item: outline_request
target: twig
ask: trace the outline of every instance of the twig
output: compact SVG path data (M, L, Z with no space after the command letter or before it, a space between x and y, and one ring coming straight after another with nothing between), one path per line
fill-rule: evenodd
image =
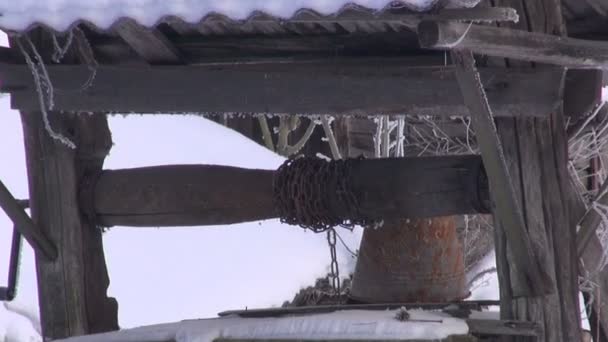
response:
M342 159L333 131L330 124L328 116L325 115L321 117L321 119L322 125L329 144L333 159L337 160Z
M266 147L272 151L275 151L275 148L271 132L268 125L267 119L265 115L261 115L257 117L263 136L264 144L265 142Z
M314 131L314 130L317 125L315 121L311 120L304 134L300 140L295 144L292 146L288 146L286 150L286 155L289 156L298 153L305 145L311 136Z

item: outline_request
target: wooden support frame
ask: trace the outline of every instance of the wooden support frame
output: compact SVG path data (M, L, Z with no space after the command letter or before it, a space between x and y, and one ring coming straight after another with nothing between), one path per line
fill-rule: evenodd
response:
M16 228L24 237L37 254L43 257L48 261L53 261L56 259L58 254L56 246L40 228L35 225L19 203L12 195L5 185L0 180L0 206L12 221Z
M421 47L432 49L450 49L455 48L466 49L478 54L551 64L581 69L590 68L608 69L608 43L597 41L589 41L572 38L554 36L550 34L484 26L451 22L423 21L418 26L419 39Z
M82 89L92 72L88 66L46 66L52 82L57 91L54 96L54 109L64 111L137 112L142 113L171 112L215 112L362 115L416 113L420 115L468 115L468 110L460 97L453 67L410 67L397 58L316 60L293 62L288 61L256 64L212 64L192 66L155 66L151 67L97 66L91 86ZM497 116L525 116L534 113L547 113L556 109L561 100L558 86L562 75L553 70L511 71L488 68L480 71L489 100ZM29 69L26 65L0 64L0 77L3 81L0 90L11 92L12 107L23 110L39 110L39 100Z
M464 100L472 112L471 121L474 129L477 134L478 143L487 173L495 209L494 215L503 225L507 239L511 247L516 267L521 273L521 281L525 288L519 295L537 296L548 294L553 286L552 281L541 267L530 240L519 204L517 203L511 177L508 171L504 154L493 119L493 115L488 103L479 75L476 70L474 57L470 51L454 50L451 54L457 68L456 74Z

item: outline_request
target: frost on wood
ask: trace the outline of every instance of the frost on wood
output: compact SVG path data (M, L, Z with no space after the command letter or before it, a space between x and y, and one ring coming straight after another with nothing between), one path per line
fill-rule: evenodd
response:
M453 335L467 335L468 327L465 321L439 312L431 312L419 310L409 310L410 321L400 321L395 319L398 310L374 311L352 310L324 314L271 318L242 318L234 316L222 318L196 320L138 328L109 333L72 338L60 341L71 342L95 342L99 341L114 342L144 341L148 342L174 340L178 342L211 342L217 338L264 339L273 339L342 340L347 339L362 340L384 340L411 339L438 340Z
M53 110L54 104L54 89L43 60L32 41L25 35L25 40L28 44L29 48L32 52L34 58L31 57L21 41L21 37L16 39L18 47L21 51L32 74L36 88L39 103L45 129L52 139L57 141L71 149L75 149L76 147L72 141L60 133L55 131L52 127L49 119L49 115L48 111Z
M602 102L599 106L586 115L586 119L581 125L569 127L570 132L568 145L570 158L568 166L568 170L573 180L577 191L588 209L594 212L602 219L595 232L603 249L602 257L592 265L581 263L582 268L579 280L579 287L581 291L590 295L590 303L596 300L596 296L599 284L597 279L608 264L608 207L603 202L607 188L603 184L600 189L599 184L605 183L608 175L606 168L608 145L608 120L606 103ZM590 188L590 184L596 184Z

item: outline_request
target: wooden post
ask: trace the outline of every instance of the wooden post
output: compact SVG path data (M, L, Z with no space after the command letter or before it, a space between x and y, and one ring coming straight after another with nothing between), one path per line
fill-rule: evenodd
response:
M111 144L106 118L102 115L85 115L72 117L54 112L48 112L51 127L75 141L78 148L74 150L51 138L45 128L42 112L21 112L22 117L28 174L31 212L33 221L57 246L58 256L54 262L38 256L36 262L42 331L44 338L54 339L118 329L117 318L117 304L113 298L107 298L106 292L109 282L102 248L101 231L81 216L77 195L80 182L84 180L87 174L98 172Z
M553 294L534 298L527 297L515 298L520 286L516 274L520 271L513 266L510 242L505 237L505 227L496 219L496 251L501 300L501 318L534 321L541 326L538 341L549 342L581 341L581 336L578 297L578 273L575 240L575 227L570 224L570 212L564 196L569 180L567 169L567 141L561 106L543 119L524 118L520 119L495 119L496 125L503 146L508 167L513 179L518 202L521 206L528 232L535 250L539 254L541 266L554 281ZM521 13L527 13L515 27L549 34L563 34L563 27L560 1L554 0L524 1L514 0L500 0L495 3L501 6L511 6ZM523 68L531 68L532 64L508 59L508 65ZM505 59L490 59L488 63L505 65Z
M92 189L92 194L83 194L82 199L92 198L92 208L85 203L91 213L95 214L100 224L106 226L120 225L133 226L187 226L227 224L273 218L277 217L273 192L274 170L256 170L214 165L173 165L130 169L103 171ZM454 156L393 159L363 160L354 162L351 172L353 190L359 200L359 211L364 217L390 219L427 217L456 214L487 212L488 196L481 160L478 156ZM341 204L332 202L336 210L346 210L337 214L347 218L348 212ZM339 200L330 195L332 201Z

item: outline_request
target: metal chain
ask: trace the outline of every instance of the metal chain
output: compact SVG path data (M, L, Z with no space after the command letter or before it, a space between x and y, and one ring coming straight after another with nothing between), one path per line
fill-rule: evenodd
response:
M335 229L327 229L327 236L328 244L330 248L331 261L330 266L330 276L333 289L336 296L339 296L341 293L340 283L339 268L337 258L336 244L337 242L336 233Z

